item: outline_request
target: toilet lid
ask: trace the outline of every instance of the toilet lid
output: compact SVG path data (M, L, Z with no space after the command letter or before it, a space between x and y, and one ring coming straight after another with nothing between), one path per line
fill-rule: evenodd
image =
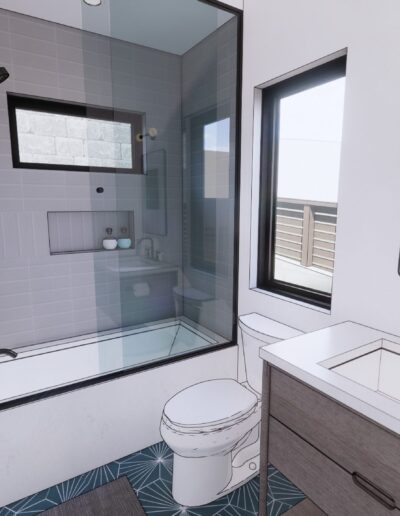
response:
M172 424L182 427L197 427L217 425L237 419L254 409L257 404L257 396L236 381L231 379L219 379L199 383L185 389L177 394L166 403L164 410L164 415L169 419Z
M196 301L205 301L213 299L207 294L194 288L190 287L178 287L178 286L173 288L173 291L177 294L185 298Z

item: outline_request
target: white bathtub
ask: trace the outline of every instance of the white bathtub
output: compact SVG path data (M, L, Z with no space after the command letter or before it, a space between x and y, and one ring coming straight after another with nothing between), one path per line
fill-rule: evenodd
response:
M87 336L83 338L58 341L35 347L18 349L18 356L14 359L4 355L0 355L0 403L31 395L94 378L173 356L183 354L224 342L222 338L202 328L194 327L186 322L173 320L139 328L108 332Z

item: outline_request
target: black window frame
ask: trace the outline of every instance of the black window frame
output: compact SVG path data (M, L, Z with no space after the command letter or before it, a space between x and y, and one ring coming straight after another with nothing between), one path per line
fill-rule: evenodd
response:
M346 55L337 58L281 81L263 89L262 94L261 149L260 176L259 215L258 252L257 283L257 288L320 307L330 309L332 294L274 279L275 245L278 165L277 161L279 133L279 103L281 98L321 85L337 78L346 77Z
M128 111L79 103L18 94L7 92L7 97L13 168L74 171L83 172L99 172L133 174L144 174L144 139L140 137L144 132L144 113ZM126 168L95 166L86 166L62 164L21 162L20 157L16 113L17 109L72 116L107 121L129 123L131 127L132 145L132 168Z

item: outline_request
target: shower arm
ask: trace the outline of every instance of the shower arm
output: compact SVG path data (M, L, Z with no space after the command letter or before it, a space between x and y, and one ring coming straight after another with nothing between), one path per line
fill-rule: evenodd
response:
M11 349L7 349L3 348L4 349L0 349L0 355L5 354L3 355L7 355L13 358L16 358L18 355L18 353Z

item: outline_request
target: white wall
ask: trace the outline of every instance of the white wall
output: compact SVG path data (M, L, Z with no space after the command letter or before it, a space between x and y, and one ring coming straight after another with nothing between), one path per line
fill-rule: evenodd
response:
M400 42L400 4L395 0L380 2L373 0L301 0L248 0L245 5L244 22L243 123L242 156L240 271L239 310L241 314L255 311L308 332L343 320L350 319L391 332L400 333L399 301L400 297L400 279L396 272L400 241L400 147L399 143L400 97L399 92L400 70L398 66ZM252 290L255 281L249 279L250 255L251 198L252 182L255 194L258 174L258 158L257 140L253 141L254 87L345 47L348 47L347 79L340 181L336 266L334 279L332 312L328 313ZM257 209L254 205L253 218L253 234Z
M223 0L223 3L242 10L244 9L244 0ZM253 1L255 0L251 0L249 1Z
M159 425L165 402L177 392L194 383L220 377L237 378L236 364L237 348L233 347L195 358L156 368L144 372L8 410L0 412L0 507L134 452L160 441Z

